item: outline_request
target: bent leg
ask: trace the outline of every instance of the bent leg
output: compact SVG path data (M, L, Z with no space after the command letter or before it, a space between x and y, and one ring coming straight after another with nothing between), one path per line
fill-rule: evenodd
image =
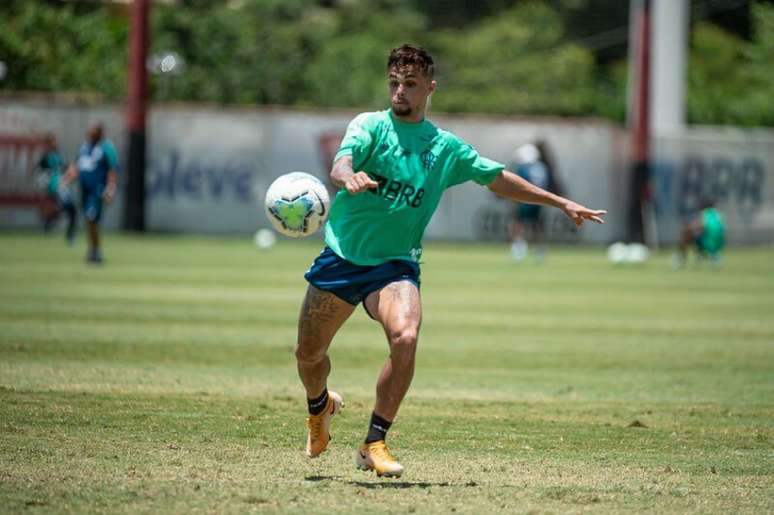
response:
M684 263L687 258L688 249L695 244L696 235L696 230L694 226L689 223L682 227L679 246L679 255Z
M326 387L326 382L331 368L327 350L335 334L352 313L355 308L332 293L320 290L309 284L299 317L297 346L295 352L299 376L306 390L308 398L313 399L321 395Z
M390 355L382 367L377 383L374 413L388 421L393 421L413 378L414 373L416 349L421 320L421 301L419 291L416 285L409 281L398 281L390 284L368 296L365 301L367 309L383 326L390 349Z
M64 202L63 209L67 216L67 221L66 238L68 243L72 244L75 236L76 226L76 215L77 215L75 207L72 202Z

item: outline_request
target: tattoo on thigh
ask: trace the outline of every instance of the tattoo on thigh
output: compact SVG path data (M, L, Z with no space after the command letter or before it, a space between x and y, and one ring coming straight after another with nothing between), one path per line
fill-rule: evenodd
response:
M302 324L309 321L328 322L334 319L338 314L340 310L340 306L336 298L333 294L310 287L305 298L301 313L301 318Z

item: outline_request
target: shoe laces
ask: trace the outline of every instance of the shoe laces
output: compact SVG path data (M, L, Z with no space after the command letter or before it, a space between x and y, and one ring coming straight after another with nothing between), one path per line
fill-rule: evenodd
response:
M306 425L310 432L311 438L313 441L318 440L321 432L322 426L322 416L318 416L310 415L306 421Z
M390 453L388 448L384 442L380 442L375 445L372 445L370 449L369 449L372 454L386 461L394 462L396 460Z

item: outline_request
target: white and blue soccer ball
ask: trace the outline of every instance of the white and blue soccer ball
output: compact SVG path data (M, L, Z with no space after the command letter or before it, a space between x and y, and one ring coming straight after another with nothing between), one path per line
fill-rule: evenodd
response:
M621 242L617 242L610 245L607 250L607 257L610 262L617 265L624 264L643 264L649 259L649 251L648 247L640 243L634 243L628 244Z
M295 238L308 236L315 233L324 225L328 215L330 204L329 196L325 185L317 178L307 173L301 172L292 172L281 176L274 181L267 190L265 198L265 208L267 216L275 230L284 235Z
M615 242L608 247L607 252L607 257L610 262L614 264L622 264L627 262L629 257L628 252L628 244L621 242Z

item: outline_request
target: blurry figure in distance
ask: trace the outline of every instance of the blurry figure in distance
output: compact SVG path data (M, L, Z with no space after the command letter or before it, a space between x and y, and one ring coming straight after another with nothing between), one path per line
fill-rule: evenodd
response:
M678 252L673 257L673 267L678 268L683 267L687 261L689 247L695 247L697 263L704 259L708 259L712 265L719 265L721 261L721 252L725 245L725 225L721 213L716 209L714 199L704 199L701 204L698 212L684 224L681 231Z
M39 183L45 196L41 209L45 231L49 233L63 212L67 217L66 239L69 245L73 245L76 229L76 210L69 187L69 183L64 179L65 162L58 148L58 142L56 137L52 132L45 135L45 144L44 151L37 165Z
M116 194L118 174L118 162L116 149L111 141L104 136L104 128L101 123L97 123L88 128L86 141L81 145L76 160L69 168L67 174L67 181L78 179L81 188L82 198L82 207L87 229L89 246L86 261L92 264L100 264L104 261L100 249L99 224L102 215L103 205L111 203Z
M517 203L514 207L512 217L508 228L511 245L511 255L514 261L520 262L527 258L529 253L529 247L533 245L536 262L541 263L545 258L546 251L545 240L545 223L543 206L538 204ZM557 195L561 194L547 146L543 140L535 143L526 144L517 148L514 154L514 165L516 173L522 178L534 185Z

